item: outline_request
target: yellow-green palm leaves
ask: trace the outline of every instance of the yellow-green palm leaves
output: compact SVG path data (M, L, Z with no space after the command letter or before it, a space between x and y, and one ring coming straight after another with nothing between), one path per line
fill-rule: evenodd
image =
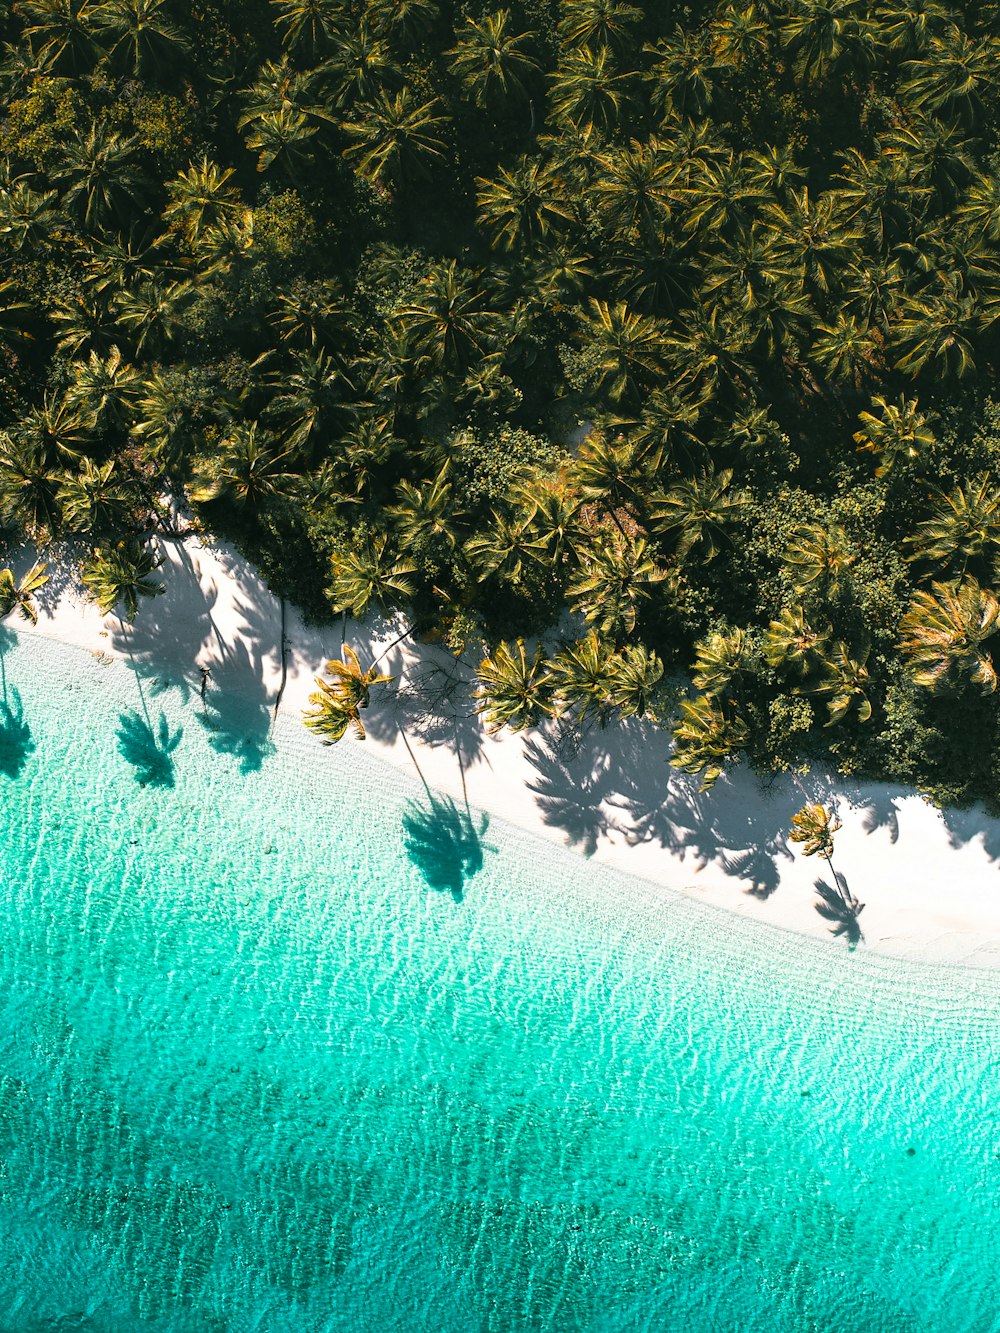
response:
M20 580L16 580L11 570L7 568L0 570L0 617L5 617L17 610L23 618L33 624L37 624L38 614L32 595L49 581L45 565L37 563Z
M991 657L982 646L997 630L1000 619L1000 603L992 592L984 588L972 577L957 581L931 584L930 590L917 590L900 625L900 648L909 662L915 683L932 690L967 680L988 694L997 690L998 676Z
M478 670L477 709L484 719L487 731L494 734L505 727L515 732L533 725L551 713L550 705L552 677L540 647L530 656L522 639L512 645L501 642L492 654L483 659Z
M792 816L789 837L791 841L801 844L803 853L808 856L820 854L829 861L834 847L833 836L841 826L841 822L832 811L827 810L821 803L809 802Z
M315 681L317 688L309 697L310 708L304 714L305 725L327 745L339 741L350 729L358 740L365 740L366 732L360 714L369 705L371 687L391 682L393 677L379 672L375 663L363 671L356 653L348 644L343 646L343 660L334 659L326 663L325 670L328 678L317 677Z

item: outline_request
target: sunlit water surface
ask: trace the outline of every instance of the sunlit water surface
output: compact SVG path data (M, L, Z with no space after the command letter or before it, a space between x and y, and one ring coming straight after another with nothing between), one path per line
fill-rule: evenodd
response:
M0 885L4 926L0 965L0 1326L4 1333L391 1333L517 1333L521 1330L682 1333L987 1333L1000 1328L1000 1087L998 982L987 974L907 966L772 932L662 893L438 802L355 746L321 751L291 718L270 734L262 705L221 699L208 709L176 688L76 652L6 637L2 664Z

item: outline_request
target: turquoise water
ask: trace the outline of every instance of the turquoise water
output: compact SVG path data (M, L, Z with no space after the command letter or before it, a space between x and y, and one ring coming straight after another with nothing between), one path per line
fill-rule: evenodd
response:
M0 1333L422 1333L575 1333L800 1333L982 1333L1000 1329L1000 981L987 974L907 966L770 931L647 888L476 817L472 824L354 746L322 751L289 719L271 737L262 706L229 699L212 711L168 683L95 662L87 654L7 637L0 683L0 886L4 924L0 979Z

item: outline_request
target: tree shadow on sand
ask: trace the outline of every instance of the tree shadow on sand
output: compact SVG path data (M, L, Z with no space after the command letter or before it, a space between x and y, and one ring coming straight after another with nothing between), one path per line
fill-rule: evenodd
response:
M836 888L820 878L813 882L818 898L816 909L820 916L831 922L831 933L835 939L841 937L846 939L849 949L853 951L864 938L858 919L864 905L853 896L844 877L837 872L833 872L836 883Z
M450 893L455 902L463 901L465 884L482 869L484 845L482 839L489 826L489 816L482 812L476 825L469 812L461 809L450 797L434 794L422 802L412 801L402 816L405 850L429 886L437 891Z
M601 838L611 833L633 845L654 842L685 860L692 859L697 871L712 863L744 884L746 891L764 899L776 890L780 879L780 862L793 860L786 837L791 816L801 804L801 794L778 783L763 794L755 776L739 769L725 776L711 792L701 792L698 779L669 768L669 746L663 732L635 720L619 724L612 731L584 730L552 724L533 735L525 744L525 755L535 774L530 783L545 822L564 831L568 842L589 856L595 852Z
M30 728L24 718L23 707L20 694L15 688L4 690L4 697L0 704L0 774L13 779L17 778L36 747Z
M174 788L175 782L175 765L173 756L183 736L183 728L179 727L172 734L166 715L161 712L156 725L136 711L128 711L120 715L117 742L120 754L134 768L136 779L142 787Z

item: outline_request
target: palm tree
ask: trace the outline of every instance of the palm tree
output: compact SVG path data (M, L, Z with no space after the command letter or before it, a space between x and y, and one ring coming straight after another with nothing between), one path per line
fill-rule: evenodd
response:
M446 558L456 548L458 541L456 522L458 506L445 468L432 481L419 486L404 480L397 487L398 503L387 510L394 520L399 547L405 551L419 551L433 557Z
M770 622L763 642L763 655L769 666L777 670L787 670L800 677L807 676L818 667L826 663L830 632L824 629L815 629L808 621L803 607L797 606L790 608L784 608L777 619Z
M833 871L831 856L834 848L834 834L841 828L841 822L832 811L827 810L821 803L808 803L792 816L789 837L791 841L802 844L803 853L808 856L819 854L827 861L836 881L837 877Z
M834 381L850 386L859 394L865 383L873 378L882 361L880 345L867 323L839 310L832 324L819 325L818 336L809 353L810 359Z
M24 34L39 60L53 73L79 74L88 71L93 67L97 54L95 39L95 8L90 0L23 0L20 9L25 19Z
M828 718L826 726L831 726L843 720L853 706L857 707L857 720L862 723L867 722L872 717L872 706L867 694L869 674L866 664L869 652L867 644L855 657L846 643L838 640L833 645L824 664L825 676L815 688L815 693L828 696L827 702Z
M574 215L567 200L563 179L555 165L522 158L511 171L501 167L495 180L476 178L479 221L493 242L505 250L521 253L535 249L571 222Z
M188 49L187 40L181 28L170 15L168 0L105 0L95 12L100 26L110 43L109 58L137 78L148 78L155 74L165 74L169 66L171 77L175 79L178 65L186 56Z
M651 600L654 588L666 579L666 572L658 567L648 550L645 539L625 533L597 536L587 549L580 552L580 572L570 584L568 592L571 602L600 633L618 642L633 634L640 607Z
M353 108L357 103L371 102L381 93L397 88L402 80L399 66L384 35L363 18L347 30L338 34L332 55L323 67L322 74L331 81L333 90L331 99L338 107Z
M164 220L181 231L189 245L196 245L206 230L240 208L239 189L233 182L235 171L231 168L221 168L204 154L200 160L179 173L166 187L170 202L162 215Z
M527 96L526 84L539 72L539 64L526 48L536 39L533 32L512 32L510 10L502 9L485 15L480 21L468 16L459 30L456 47L445 54L450 61L450 67L477 106L484 108L500 105L511 100L524 100Z
M935 507L931 517L919 523L914 534L906 540L910 560L925 560L940 567L954 567L961 576L970 563L993 558L1000 549L1000 496L993 475L984 472L958 485L949 492L937 489L932 492Z
M610 673L614 650L601 639L593 628L583 638L563 646L549 664L554 696L558 712L573 710L577 723L583 725L592 715L603 727L610 717Z
M939 0L889 0L876 8L877 36L889 49L905 56L912 56L926 51L932 38L943 30L953 20L953 12L950 7Z
M230 428L213 453L195 461L195 483L188 492L193 503L204 504L222 500L254 516L271 498L288 496L293 490L296 479L288 470L289 453L279 449L272 437L258 422L237 422Z
M339 411L343 412L341 392L345 382L338 365L325 351L307 351L292 352L292 369L281 368L272 378L272 383L281 389L270 402L268 412L281 427L283 445L288 452L311 460L324 445L330 446L334 438L333 424Z
M497 347L498 317L486 304L486 295L476 275L460 268L453 259L436 266L419 287L412 302L403 306L397 313L396 324L405 341L419 359L421 368L429 367L435 370L465 369L494 354Z
M873 62L874 50L874 28L852 12L852 7L841 0L811 0L794 8L784 19L781 28L782 41L789 53L797 74L807 82L819 84L834 73L864 74Z
M539 544L523 517L508 518L494 510L490 524L465 543L464 553L482 581L493 576L516 588L521 582L525 561L538 561L540 553Z
M954 25L944 33L930 40L926 54L921 58L908 62L904 69L906 77L899 90L905 104L929 112L957 113L972 124L982 116L983 100L991 98L1000 47L997 37L978 35L974 40Z
M136 497L131 487L119 478L118 465L114 459L98 464L86 457L81 463L79 470L66 473L59 487L58 500L64 525L71 532L89 534L98 538L114 538L132 524L135 513Z
M970 239L983 239L993 242L1000 240L1000 176L991 174L986 176L977 176L961 199L955 211L958 219L963 225Z
M609 698L612 705L624 716L649 717L656 721L655 706L659 683L663 675L663 665L657 654L641 644L625 645L610 661L609 686Z
M695 549L706 562L713 559L718 553L731 525L738 520L747 503L747 494L740 489L732 489L733 470L727 469L720 472L706 470L695 476L681 478L669 491L653 504L653 519L656 530L674 541L677 560L684 561Z
M670 761L671 766L701 777L701 791L709 791L724 771L727 763L745 747L749 739L749 729L741 717L731 710L724 709L717 701L705 696L699 696L694 699L683 699L673 730L674 753Z
M0 190L0 235L5 245L15 252L44 252L53 240L59 227L58 193L54 190L37 190L31 187L24 178L19 178L10 183L9 187Z
M276 308L271 320L282 342L315 350L336 345L354 333L354 318L338 285L332 280L297 281L289 288L278 291Z
M657 56L647 75L653 103L667 124L674 117L686 117L693 120L705 118L715 99L716 85L724 71L719 67L707 32L678 32L668 42L645 48L645 54Z
M93 556L83 567L82 582L104 616L118 608L121 622L131 624L137 616L141 597L151 599L164 593L166 587L152 576L163 563L163 558L141 545L136 538L129 538L113 546L95 550Z
M919 412L917 400L901 396L897 403L891 403L882 397L873 398L873 406L879 409L879 416L869 412L860 413L862 428L853 436L860 450L875 453L880 460L875 474L882 477L898 465L919 463L935 441L935 436L924 415Z
M37 625L38 613L32 596L48 582L46 566L37 562L19 581L8 568L0 569L0 618L8 616L15 610L33 625Z
M307 58L314 60L331 47L338 38L342 36L343 9L337 0L272 0L278 12L275 22L285 49L292 52L302 51Z
M51 175L62 188L62 203L79 217L86 227L96 229L106 226L117 217L126 216L141 195L144 182L136 160L137 140L119 134L105 122L95 122L84 132L75 132L64 146L61 161Z
M580 451L570 478L577 492L587 504L593 505L598 515L607 515L624 538L627 534L621 519L642 511L651 476L656 470L657 456L653 448L635 439L618 438L611 441L603 432L593 431Z
M0 516L23 528L36 540L46 540L58 529L60 521L59 491L60 475L44 446L36 438L0 432Z
M405 46L414 44L429 31L439 16L439 7L435 0L372 0L370 8L374 25L379 32L383 32Z
M620 71L611 52L604 46L594 49L587 46L570 48L550 81L550 99L553 111L557 118L579 128L593 130L606 135L613 134L629 102L632 75Z
M596 393L603 393L613 404L635 398L664 371L668 346L664 327L656 320L630 310L624 301L612 304L591 297L588 313L583 317L581 335L590 388Z
M137 354L146 350L155 354L176 338L183 329L183 321L197 298L197 287L185 280L164 284L157 280L139 284L136 288L122 292L115 301L114 309L118 325L130 334Z
M484 719L487 732L492 735L505 727L516 732L532 726L552 712L550 703L552 676L540 647L529 657L524 641L520 638L512 647L501 641L492 654L482 660L478 669L477 710Z
M293 183L299 183L314 164L314 148L309 141L317 132L318 126L310 122L305 112L293 106L284 105L274 110L265 111L251 121L246 138L247 146L258 154L257 171L263 173L276 164Z
M981 647L996 631L1000 620L1000 603L992 592L981 587L975 578L967 576L958 581L932 582L930 590L919 590L914 593L908 610L900 624L900 649L908 659L913 678L918 685L933 690L968 679L986 694L997 690L998 678L992 659Z
M362 671L358 656L351 646L345 644L342 649L343 660L334 659L326 663L325 670L330 679L315 678L317 689L309 698L310 707L304 715L305 725L327 745L337 742L351 729L358 740L365 740L366 733L360 712L369 706L371 689L376 685L389 683L395 678L379 672L376 663Z
M783 259L798 270L809 291L826 295L834 288L848 262L856 253L861 237L860 227L843 215L842 208L832 191L813 199L807 188L791 192L787 205L769 204L762 211L762 222L769 233L769 243L776 257Z
M643 20L642 10L621 0L575 0L560 20L559 35L565 46L620 50L630 47L634 41L634 30Z
M786 575L795 593L804 599L815 596L820 603L827 604L835 599L844 586L847 572L854 561L846 531L838 524L829 525L809 524L799 529L787 547L782 560Z
M117 347L112 347L107 357L102 358L93 350L88 360L71 363L72 381L66 391L67 408L75 409L99 432L109 428L121 431L127 423L140 381L139 373L125 360Z
M745 668L748 652L746 634L742 629L737 628L730 630L716 630L695 645L695 661L691 673L693 683L700 692L711 699L719 699L728 692Z
M658 237L670 218L671 208L676 199L674 188L679 169L654 137L644 143L633 139L627 147L617 146L614 151L601 154L598 160L600 172L594 187L594 196L602 223L612 236L630 235L637 239Z
M515 486L513 494L533 539L530 554L541 563L558 568L575 548L583 533L580 517L582 498L573 494L561 478L530 477Z
M896 368L914 377L926 369L932 371L939 379L962 378L975 369L973 344L980 318L975 298L962 290L958 280L951 275L946 275L937 294L922 293L908 302L895 330Z
M383 90L372 99L355 108L355 119L342 125L342 129L351 142L344 154L361 176L384 188L391 188L427 174L436 163L444 161L447 153L446 132L447 120L442 103L434 97L419 103L412 90L405 85L395 96Z
M414 595L416 567L411 561L399 557L392 548L387 535L368 533L364 543L336 549L331 557L332 579L327 591L334 613L346 613L357 619L362 619L373 601L384 607L406 601Z

